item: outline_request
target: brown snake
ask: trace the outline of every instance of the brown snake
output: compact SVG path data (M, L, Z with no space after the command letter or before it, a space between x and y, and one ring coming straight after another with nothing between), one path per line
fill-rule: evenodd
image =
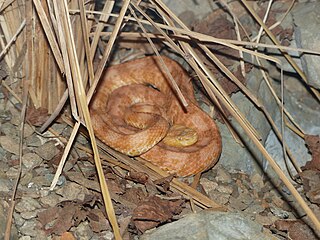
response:
M160 61L157 57L147 57L109 67L105 72L95 95L91 103L90 108L93 126L96 136L107 145L129 156L140 156L162 169L180 176L189 176L206 170L214 165L220 156L222 145L219 131L214 121L204 112L198 106L194 95L193 88L190 78L180 65L167 57L162 57L165 63L187 101L188 105L186 111L182 106L167 79L166 74L162 69Z

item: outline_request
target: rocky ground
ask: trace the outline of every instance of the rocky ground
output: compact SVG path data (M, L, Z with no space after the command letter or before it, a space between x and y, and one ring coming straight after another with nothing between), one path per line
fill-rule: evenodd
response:
M311 229L312 224L302 211L288 189L276 179L274 174L263 174L259 164L268 172L271 168L264 162L257 163L252 155L256 150L242 147L234 141L225 125L219 123L224 143L224 148L219 164L211 170L203 174L197 186L197 190L228 209L227 213L203 210L196 206L188 199L174 192L170 187L171 178L151 181L146 174L139 172L127 172L118 168L104 165L104 171L112 197L115 211L124 239L204 239L319 239L319 234ZM29 108L27 117L29 124L25 124L22 164L22 173L16 196L16 206L13 213L11 238L24 240L31 239L113 239L113 234L104 209L96 172L92 157L85 149L90 147L85 137L80 134L53 192L49 190L67 140L71 133L71 128L61 120L53 125L44 135L39 135L34 128L41 123L46 114ZM320 168L320 144L319 105L291 71L290 66L285 66L288 73L285 77L286 105L307 134L304 140L288 133L288 143L304 168L295 185L320 220ZM20 107L5 87L1 86L0 95L0 240L4 233L15 180L18 176L19 163ZM289 44L300 47L315 48L310 42L317 42L317 18L313 17L320 8L319 3L312 1L299 1L297 5L277 33L283 44ZM178 15L197 31L223 38L234 38L234 33L229 22L217 11L207 16L212 8L191 0L182 4L178 1L171 1L168 5L176 11ZM271 129L235 86L223 82L223 76L220 80L249 119L261 134L267 148L284 170L281 148ZM258 71L249 67L247 77L243 82L254 92L258 94L274 118L279 123L279 115L265 86L255 79L262 79ZM312 80L311 84L316 88L320 88L318 68L314 58L300 57L298 59ZM276 21L285 11L292 1L275 1L271 20ZM270 75L275 77L273 84L277 85L278 66L269 64ZM245 27L252 26L252 21L245 15L240 15ZM239 66L227 60L225 64L236 72ZM261 11L266 7L266 0L257 5ZM191 185L192 178L180 180ZM308 26L311 36L302 33ZM197 95L200 101L204 98L198 91ZM207 104L203 104L203 108L209 111ZM173 2L179 3L173 7Z

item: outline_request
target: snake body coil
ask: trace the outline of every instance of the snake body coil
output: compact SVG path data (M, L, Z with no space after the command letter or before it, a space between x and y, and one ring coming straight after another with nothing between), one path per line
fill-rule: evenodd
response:
M193 87L189 77L182 67L174 61L166 57L162 57L171 74L177 83L188 103L187 109L183 108L171 87L165 73L161 68L161 64L158 57L147 57L109 67L105 72L90 107L93 126L96 136L107 145L129 156L140 156L155 165L171 173L175 173L179 176L189 176L203 171L213 166L217 161L220 155L222 147L220 133L214 121L198 107L194 96Z

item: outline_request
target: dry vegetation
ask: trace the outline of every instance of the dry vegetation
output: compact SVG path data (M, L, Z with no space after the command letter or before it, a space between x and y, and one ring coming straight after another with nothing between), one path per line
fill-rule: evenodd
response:
M225 40L191 30L169 9L160 0L138 1L140 0L106 1L98 10L93 1L75 0L52 0L48 1L32 0L9 0L0 2L0 32L4 36L0 38L1 59L9 77L2 81L2 86L14 97L16 103L21 103L21 132L23 130L27 108L31 111L31 106L37 110L31 115L45 116L38 124L43 124L38 131L43 133L57 118L68 123L73 128L71 136L67 141L51 189L54 187L72 146L80 148L93 156L98 175L105 207L116 238L121 239L120 233L111 200L114 196L110 195L103 171L101 159L110 166L122 170L146 173L153 181L171 176L141 159L134 161L102 144L95 139L90 119L88 105L106 65L149 54L160 55L159 50L165 48L181 56L190 66L199 79L210 99L220 111L223 120L227 122L227 116L231 115L238 122L290 191L318 229L320 229L319 221L292 184L261 144L258 133L247 120L231 99L224 85L218 81L209 66L208 61L221 71L262 111L274 129L279 139L282 139L283 129L277 129L269 114L253 93L247 89L241 78L245 72L245 64L241 63L240 75L235 76L213 52L211 48L212 44L232 49L233 53L241 57L244 52L251 54L260 65L259 59L264 59L281 64L277 59L259 53L255 47L260 46L279 49L305 82L307 78L286 52L291 48L281 46L271 30L278 26L277 21L271 27L266 25L252 8L252 2L241 1L243 5L256 21L261 30L255 38L246 36L238 19L222 0L221 5L226 7L233 19L236 31L236 40ZM174 178L169 181L172 189L187 198L192 203L202 208L225 209L223 207L178 179ZM303 133L283 106L281 98L273 91L274 96L285 116L284 123L303 137ZM76 135L80 134L81 125L88 130L81 132L90 138L92 149L73 143ZM283 146L289 158L296 167L297 173L302 171L296 163L293 155L284 142ZM259 43L262 34L268 35L275 45L271 46ZM130 47L138 49L124 58L116 58L116 53L120 54ZM70 104L70 111L60 113L66 104ZM316 98L320 99L319 92L311 88ZM14 207L16 191L12 196L12 212ZM261 70L266 82L269 82L267 73ZM7 229L9 233L11 221L9 217ZM23 137L21 133L20 146L22 146ZM51 115L49 119L45 117L47 113ZM235 134L231 128L229 134ZM19 178L15 184L19 185ZM33 121L29 117L27 121Z

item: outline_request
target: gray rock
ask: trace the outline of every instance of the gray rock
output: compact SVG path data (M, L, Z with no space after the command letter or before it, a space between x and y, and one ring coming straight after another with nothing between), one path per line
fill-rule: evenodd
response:
M11 137L7 136L0 136L0 144L2 147L4 149L9 152L14 154L17 155L19 154L19 143Z
M42 143L38 135L36 134L32 134L31 136L27 137L26 141L25 139L27 146L34 147L38 147L42 145Z
M3 159L5 158L6 152L0 145L0 159L4 160ZM1 169L3 169L2 167ZM3 161L2 160L2 162L3 162Z
M215 182L207 179L208 178L201 178L200 181L200 183L204 189L207 194L212 191L213 191L218 187L218 183Z
M7 136L9 136L17 141L19 136L19 132L18 128L9 122L7 122L1 125L1 132L3 133Z
M4 235L7 221L7 209L4 208L4 201L2 200L0 204L0 239L4 239ZM16 226L15 228L14 223L11 228L11 232L10 239L16 239L18 238ZM5 203L7 204L6 201Z
M56 191L57 194L63 197L64 200L71 200L69 201L75 200L79 200L83 201L85 197L85 195L90 195L90 191L84 187L80 185L73 182L68 182L66 185Z
M22 177L20 181L20 184L25 186L29 185L27 186L30 186L30 183L33 177L33 173L31 170L30 173L27 169L27 171L23 171Z
M104 231L98 234L99 235L95 235L90 239L93 240L113 240L114 238L114 234L110 231Z
M20 240L31 240L32 239L31 236L23 236L18 239Z
M256 239L265 240L278 239L270 235L262 232L263 228L262 225L252 221L242 214L236 213L227 213L204 211L203 212L188 215L184 218L172 223L167 224L143 235L140 239L146 240L159 239L163 240L176 239L181 239L214 240L224 240L235 239L233 240Z
M26 220L22 218L20 213L14 212L13 215L14 219L14 223L17 227L21 227L26 221Z
M18 212L30 212L35 210L41 208L41 206L38 202L38 201L32 198L28 197L23 197L16 205L15 210Z
M261 153L248 137L242 128L236 121L236 120L232 118L231 123L244 142L245 147L243 147L235 141L229 130L225 125L219 124L218 125L220 129L223 142L223 148L219 163L228 171L240 170L250 174L261 173L261 167L263 164L263 158ZM257 131L261 137L261 141L263 144L268 135L271 128L264 116L250 100L240 92L232 95L232 100L238 107L242 113ZM270 112L271 116L277 111L276 104L271 95L265 83L261 80L262 78L260 71L253 69L247 76L247 86L250 90L266 108L266 110Z
M0 122L3 123L4 123L11 120L12 116L11 112L7 110L1 109L0 112Z
M213 190L208 193L209 198L218 203L218 204L225 205L229 202L230 196L230 194L220 192L216 190Z
M29 124L25 124L24 129L24 135L25 139L26 137L30 137L34 132L34 130Z
M29 220L24 223L19 230L20 230L20 233L26 236L30 236L35 238L32 239L47 239L44 231L40 230L41 228L41 224L37 221L33 219L31 220Z
M285 98L286 108L291 114L294 119L306 134L316 135L320 135L320 127L319 123L320 113L320 105L310 94L299 80L295 78L288 78L285 82ZM302 166L311 159L311 155L308 152L303 139L298 136L288 129L285 129L285 141L300 166ZM265 144L267 150L287 176L289 176L288 171L283 156L282 146L273 132L270 132ZM275 123L279 128L281 120L279 112L274 115ZM273 171L269 171L270 167L266 162L265 167L271 177L274 176ZM289 170L294 174L296 173L292 164L289 164Z
M319 26L320 22L320 2L316 2L312 3L304 3L296 4L292 12L295 28L295 39L298 47L307 49L316 50L320 50L319 44L320 38L318 31ZM306 74L308 79L308 83L315 88L320 89L320 60L319 56L307 54L302 55L302 65L303 69Z
M232 181L232 179L231 174L224 169L222 168L218 168L217 171L216 181L218 181L224 183L231 183Z
M93 235L93 232L90 227L88 223L89 222L84 222L80 223L76 229L75 228L74 234L76 238L76 239L83 240L91 239Z
M33 211L23 212L21 213L21 217L24 219L29 220L36 217L39 211L42 211L38 209L37 209Z
M44 196L40 198L40 202L44 205L51 207L52 207L56 206L60 201L61 203L61 197L54 192L50 192L50 194L46 196Z
M53 182L54 174L50 173L46 173L46 174L43 173L44 175L37 176L32 179L32 182L39 187L47 187L51 186L52 180ZM62 175L58 178L57 186L60 186L64 184L66 180L66 178Z
M50 127L59 135L64 132L66 128L68 128L67 124L61 123L55 123Z
M8 180L10 179L4 178L0 178L0 192L5 193L6 193L10 192L13 185L12 181Z
M10 179L14 179L18 176L19 172L17 168L15 167L10 167L6 172L7 177Z
M53 141L49 141L44 144L36 149L36 153L42 158L46 160L50 160L59 153L59 151L55 145L55 142Z
M217 8L218 7L214 4L208 1L204 0L199 0L193 1L195 0L177 0L173 1L167 0L162 1L178 16L186 12L192 12L198 21L199 20L200 20L207 15Z
M22 162L24 166L28 169L31 169L35 167L40 165L42 161L43 160L39 157L40 156L34 153L27 153L22 156Z

